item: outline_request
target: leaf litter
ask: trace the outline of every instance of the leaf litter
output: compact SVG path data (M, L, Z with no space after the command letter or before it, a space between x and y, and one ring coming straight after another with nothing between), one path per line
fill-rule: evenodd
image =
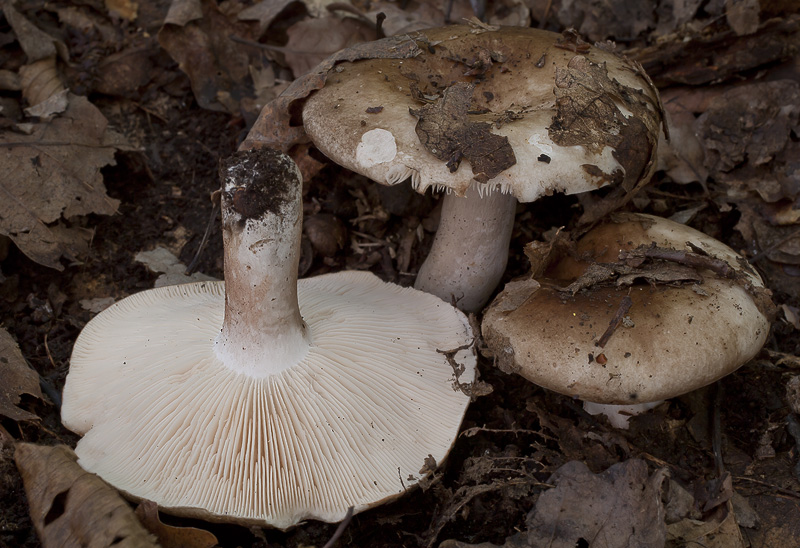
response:
M460 539L442 545L460 545L488 541L508 546L525 546L537 527L560 527L565 539L580 538L598 524L588 519L546 521L544 513L535 524L532 519L541 499L581 495L577 479L604 484L597 490L618 501L626 500L627 487L609 478L609 472L642 466L633 457L648 461L647 473L636 477L641 486L666 466L671 471L670 490L665 494L667 507L682 489L686 505L667 522L668 546L678 546L687 539L714 547L715 538L733 539L741 527L753 544L770 547L793 545L800 536L794 525L792 494L799 488L790 466L795 445L785 441L791 418L785 405L771 396L770 386L781 387L786 383L780 372L796 367L797 337L781 330L782 338L776 340L760 361L774 369L770 382L753 382L765 372L753 365L725 383L735 385L738 402L754 402L725 417L732 424L742 415L747 428L758 430L769 413L771 424L779 425L770 443L776 456L752 461L758 443L746 444L747 429L738 427L725 449L727 457L741 459L741 466L731 466L733 483L709 496L695 496L705 484L704 475L711 474L703 438L688 438L702 412L693 413L689 396L664 405L651 414L633 419L631 432L622 435L583 415L573 402L493 371L484 377L495 392L474 402L465 420L465 431L448 463L426 493L415 493L395 504L363 514L345 532L353 546L382 544L395 545L422 540L431 546L443 538ZM797 251L793 233L798 219L795 165L797 128L792 91L785 81L798 77L772 78L770 70L755 78L742 71L781 62L797 35L797 14L777 17L764 5L757 30L753 31L753 18L728 9L725 2L707 3L700 12L698 2L676 2L645 2L620 18L621 2L611 2L608 12L597 11L598 1L576 0L544 7L532 2L527 13L515 2L483 2L490 23L496 24L503 15L524 24L533 14L535 26L580 25L564 6L587 13L582 29L594 40L616 39L632 58L639 59L657 83L684 83L667 91L675 100L665 101L667 110L680 106L684 116L670 116L685 138L672 139L673 156L652 184L637 195L638 201L628 206L677 215L686 213L682 207L690 197L692 206L702 205L688 218L716 236L723 235L757 259L757 266L764 268L770 288L779 280L783 305L797 309ZM246 10L236 3L194 3L182 21L169 24L200 29L198 47L217 42L221 49L188 47L174 55L188 75L185 81L203 92L194 98L228 114L234 130L263 103L297 76L300 64L290 63L283 52L241 44L222 44L224 29L237 28L240 36L285 49L285 30L308 19L335 14L318 2L296 3L269 1L254 4ZM321 168L321 158L303 142L302 127L297 124L296 109L306 94L325 82L314 69L307 77L295 79L288 93L273 104L275 125L252 135L271 138L271 143L287 149L302 147L310 172L318 174L306 190L309 210L333 216L357 227L361 245L320 247L309 244L303 260L309 275L343 267L370 268L392 279L406 279L390 265L403 263L401 271L414 273L435 224L436 214L429 199L410 221L386 212L389 203L357 178L340 177L332 189L322 190L318 178L330 175L331 167ZM142 103L125 113L155 113L148 123L172 131L167 88L179 102L192 103L181 87L158 75L148 97L144 91L124 91L125 85L145 85L141 75L104 88L118 101L126 95ZM383 7L389 15L383 28L407 32L416 24L438 24L436 17L445 17L446 1L421 5L363 1L354 6L371 22ZM67 301L62 313L52 312L34 334L20 314L30 314L30 306L2 316L20 341L26 357L43 354L42 335L64 323L81 324L80 304ZM550 207L532 205L520 210L516 241L516 256L510 264L509 274L528 270L520 251L523 245L572 222L554 218ZM62 204L55 219L42 224L53 234L79 234L81 244L50 258L61 267L61 256L73 261L85 257L91 225L81 220L86 213L65 214L80 208ZM325 525L310 523L287 535L264 531L250 539L251 546L321 544L330 536ZM236 77L216 78L214 63L192 73L187 58L227 51L236 56ZM124 271L123 267L94 257L87 266L123 272L128 281L123 293L152 285L154 277L141 268ZM18 126L19 116L3 126L14 139L64 118L56 105L41 112L53 120L37 119ZM155 132L147 135L170 152L167 162L192 166L182 175L194 181L194 161ZM366 45L356 49L356 56L387 55L413 55L415 46L399 36L388 50L374 52ZM151 222L166 214L180 223L202 202L186 200L180 213L158 208L145 209ZM2 265L9 275L2 289L17 278L25 289L21 297L42 293L19 278L13 253ZM757 522L740 518L744 511L733 506L738 492L744 493L760 520L760 530L749 526ZM530 255L549 255L548 245L562 252L569 245L564 239L572 225L558 237L530 251ZM101 253L117 257L124 241L95 243ZM45 431L21 424L21 435L52 443ZM152 236L130 248L130 263L136 249L154 249L165 241ZM149 184L160 185L159 174L164 171L151 149L147 168L156 174ZM732 493L731 497L704 514L693 507ZM451 19L472 16L470 2L457 3ZM336 194L359 197L370 207L357 209ZM585 461L589 471L564 468L561 481L557 473L571 461ZM63 375L69 348L53 350ZM732 116L734 102L748 115L741 126ZM58 69L69 55L65 45L54 58ZM140 22L145 21L151 8L143 3L137 6ZM125 192L122 207L135 201L138 189ZM260 18L247 19L245 11L264 9ZM702 89L703 99L688 105L686 100ZM137 17L136 3L126 6L129 19ZM197 87L202 78L215 82L209 88ZM200 118L196 105L183 111ZM158 65L167 77L178 71ZM247 541L227 539L231 545L247 545ZM114 226L124 220L113 216L107 222ZM152 64L157 54L139 56ZM191 256L184 250L179 259L186 263ZM610 28L599 25L602 18L610 19ZM750 85L764 87L729 93ZM725 163L727 154L736 159L732 166ZM207 202L207 194L199 183L199 193ZM694 86L711 82L720 82L707 88ZM126 169L134 164L122 154ZM509 537L515 526L524 532ZM692 276L688 271L666 277ZM97 295L83 288L76 294ZM194 34L172 27L169 32ZM72 37L65 42L71 47L76 43ZM378 535L375 524L385 524ZM744 82L730 82L731 77L741 78ZM106 103L102 114L111 116ZM325 44L322 35L314 43ZM654 280L664 274L653 271ZM383 212L368 219L370 212ZM763 85L781 79L784 83ZM403 250L392 257L391 250ZM753 455L741 455L752 448Z
M74 226L69 222L76 217L92 213L110 215L117 212L119 201L111 198L107 195L101 172L102 167L115 164L115 151L130 147L122 136L111 129L102 113L84 97L70 96L67 110L50 120L29 124L25 132L4 130L0 136L3 140L3 152L0 158L0 167L6 175L0 184L4 198L0 203L0 233L8 236L31 260L61 271L64 267L59 260L62 256L75 263L86 253L92 232L78 225Z

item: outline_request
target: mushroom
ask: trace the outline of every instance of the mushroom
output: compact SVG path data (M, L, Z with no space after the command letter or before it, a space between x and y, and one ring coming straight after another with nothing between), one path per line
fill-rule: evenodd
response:
M79 464L134 498L153 500L170 513L212 520L288 528L305 519L340 521L351 506L358 512L404 494L448 455L470 398L466 390L475 373L475 358L470 350L471 330L464 314L431 294L386 283L367 272L343 272L297 281L302 209L300 173L288 156L267 149L238 153L221 165L225 281L194 283L148 290L123 299L89 321L76 342L64 390L62 420L66 427L84 436L76 446Z
M770 300L760 277L744 259L722 243L698 231L667 219L641 214L615 214L612 220L589 231L577 243L573 253L546 269L544 276L510 282L487 308L482 323L483 336L502 371L518 373L529 380L548 389L584 400L587 411L605 413L616 427L626 427L628 416L642 411L662 401L713 383L753 358L764 344L770 328Z
M446 190L440 224L429 255L419 271L414 287L457 302L462 310L477 311L491 296L505 269L517 201L529 202L554 192L583 193L608 185L619 185L623 194L630 193L652 175L662 111L656 90L638 63L589 45L570 32L563 35L530 28L463 25L429 29L408 35L418 48L410 58L379 58L333 63L323 87L307 97L302 113L305 130L317 147L334 162L383 184L394 185L410 177L416 191ZM379 40L374 50L383 51Z

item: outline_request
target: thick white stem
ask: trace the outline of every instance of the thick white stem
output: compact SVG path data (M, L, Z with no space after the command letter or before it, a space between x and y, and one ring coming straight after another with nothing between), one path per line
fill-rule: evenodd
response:
M430 252L420 269L415 284L415 288L438 296L448 302L454 301L460 309L470 312L479 311L488 300L500 281L506 266L517 201L513 195L496 192L481 197L475 188L470 188L464 198L449 194L444 197L440 223Z
M253 377L263 377L277 373L294 365L307 354L311 338L299 310L297 296L297 277L302 225L301 176L296 166L289 157L275 151L265 150L240 152L225 160L220 168L222 183L221 201L224 249L225 295L224 323L215 344L217 355L229 368Z

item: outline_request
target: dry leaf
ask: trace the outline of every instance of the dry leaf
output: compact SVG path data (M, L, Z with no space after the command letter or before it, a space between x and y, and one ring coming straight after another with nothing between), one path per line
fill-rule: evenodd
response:
M54 96L59 96L63 98L65 89L56 69L56 57L51 56L20 67L19 72L23 98L34 108ZM53 108L47 113L41 113L30 108L26 110L29 115L46 117L58 110Z
M727 22L737 35L745 35L754 33L758 29L759 23L760 7L759 0L727 0L725 11Z
M131 0L105 0L105 6L108 11L125 19L132 21L136 19L138 12L138 2Z
M262 34L277 16L290 4L297 0L263 0L243 10L238 15L238 19L244 21L256 20L259 21L259 30Z
M190 275L186 275L187 267L171 252L164 247L158 246L154 250L148 251L142 251L136 254L134 260L147 266L150 271L161 274L155 282L154 287L160 287L200 281L211 281L217 279L198 272L196 272Z
M769 82L758 82L740 85L732 88L712 100L707 111L700 116L695 127L706 152L706 164L714 177L719 172L728 172L743 163L758 166L771 162L788 144L792 130L800 124L800 84L789 79Z
M136 507L135 514L146 528L157 537L159 545L163 548L212 548L218 545L218 539L211 533L205 530L193 527L177 527L164 524L159 518L157 505L154 501L144 500Z
M284 50L286 62L296 77L307 73L330 55L340 50L358 43L370 41L376 38L375 31L362 21L351 17L342 18L333 16L329 17L306 19L295 24L287 30L288 40Z
M557 12L558 20L563 28L577 27L581 34L588 36L593 41L602 41L609 38L619 40L631 40L644 33L647 29L655 26L656 16L655 4L652 0L632 2L628 0L562 0L560 7Z
M713 520L705 521L690 519L685 519L667 526L667 536L670 546L701 546L705 548L744 548L750 544L745 544L730 501L726 503L727 508L726 517L719 522Z
M484 122L471 122L468 113L475 85L459 82L447 88L443 93L442 97L417 109L409 109L410 114L418 118L416 133L424 147L439 160L445 162L450 172L455 172L464 158L469 161L476 180L484 183L516 164L516 158L507 137L501 136L491 133L491 124Z
M27 58L29 64L50 57L55 57L58 52L64 58L68 58L66 47L34 25L14 8L12 0L3 0L0 6L6 19L11 26Z
M657 170L664 171L673 181L683 184L694 182L699 182L705 186L708 175L708 171L704 164L704 150L696 134L695 123L697 113L685 104L689 101L683 101L684 97L690 93L690 88L675 88L666 94L661 94L665 109L665 123L668 127L671 139L667 140L661 134L657 151Z
M39 383L39 375L29 367L15 341L7 331L0 329L0 415L17 421L38 419L38 416L17 407L23 393L42 399Z
M227 111L238 115L238 101L253 94L249 78L250 65L260 66L262 54L259 48L241 44L231 40L231 35L254 41L257 23L248 23L237 20L235 14L224 14L213 0L183 0L173 3L163 26L157 35L159 43L179 65L181 70L189 77L194 95L201 107L212 111Z
M48 267L64 270L59 260L62 255L72 259L84 249L92 233L86 229L70 228L57 224L61 219L93 213L109 215L117 211L118 201L107 196L100 169L104 166L115 164L114 155L118 148L130 148L119 135L108 129L105 117L84 97L70 96L68 108L64 113L50 121L31 125L32 130L29 135L4 133L1 138L5 142L0 160L0 169L5 175L0 184L5 197L0 203L0 234L8 235L29 258Z
M601 474L594 474L580 461L571 461L559 468L547 482L557 486L543 493L528 517L528 543L530 547L573 548L583 542L595 548L611 548L633 546L640 548L663 548L665 541L664 507L660 499L661 484L667 474L665 470L659 470L648 477L647 467L643 460L631 459L612 466Z
M130 507L117 492L98 477L83 470L77 463L77 455L68 447L63 445L50 447L26 443L17 443L14 457L23 481L30 509L31 519L44 548L154 548L158 547L155 538L146 531Z

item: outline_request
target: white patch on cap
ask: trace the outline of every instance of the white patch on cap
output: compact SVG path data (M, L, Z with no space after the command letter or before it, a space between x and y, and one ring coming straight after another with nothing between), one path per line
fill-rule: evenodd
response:
M552 146L544 142L542 142L543 138L542 134L534 133L527 140L528 143L536 147L544 153L549 155L552 154Z
M360 142L357 147L356 154L356 160L363 167L368 168L378 164L385 163L393 160L397 153L397 148L395 139L392 133L383 129L373 129L363 134Z

